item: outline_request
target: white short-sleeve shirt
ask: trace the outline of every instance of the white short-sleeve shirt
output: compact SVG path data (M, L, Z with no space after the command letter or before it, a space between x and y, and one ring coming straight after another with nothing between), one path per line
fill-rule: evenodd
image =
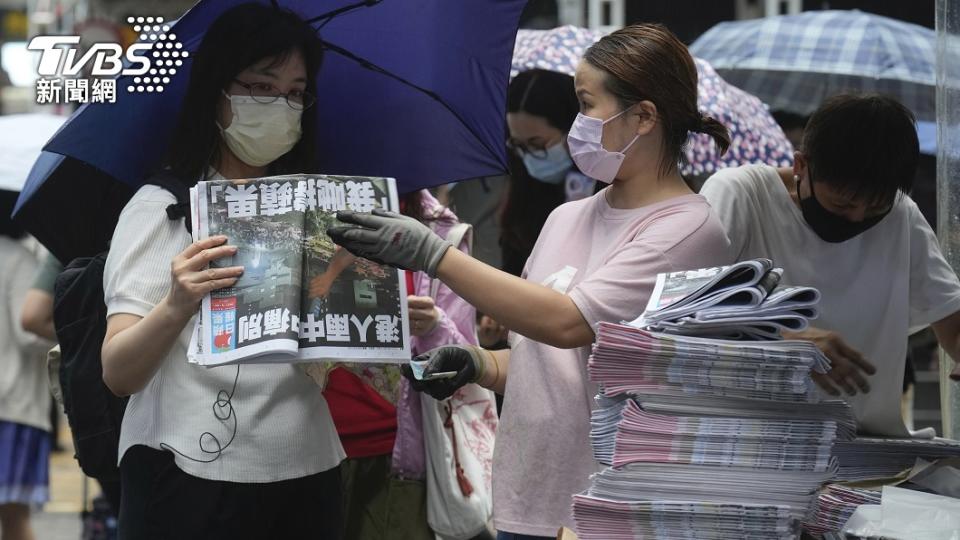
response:
M900 403L908 337L911 330L927 326L960 310L960 281L942 255L935 236L914 202L908 197L899 198L890 213L877 224L860 235L841 243L828 243L819 238L807 224L775 168L763 165L750 165L722 170L708 180L701 191L723 222L738 260L767 256L785 270L784 283L813 286L821 290L820 318L811 322L813 326L838 332L845 341L876 366L878 372L869 378L870 392L849 398L863 432L882 435L904 436L909 435L901 420Z
M187 363L187 349L194 324L192 319L185 327L147 387L130 397L121 428L119 458L133 445L144 445L155 449L172 448L194 460L174 452L176 464L184 472L204 479L250 483L274 482L307 476L336 467L345 456L321 390L303 371L291 364L239 366L226 366L211 369ZM171 260L193 241L180 220L169 220L165 208L176 201L172 193L150 184L139 189L122 211L112 240L103 278L108 316L122 312L144 317L169 293ZM200 440L203 432L210 432L223 444L230 440L235 419L219 420L213 410L220 391L230 391L237 376L237 385L232 401L236 422L236 437L217 459L203 464L216 455L201 451ZM204 436L203 448L214 451L216 443Z

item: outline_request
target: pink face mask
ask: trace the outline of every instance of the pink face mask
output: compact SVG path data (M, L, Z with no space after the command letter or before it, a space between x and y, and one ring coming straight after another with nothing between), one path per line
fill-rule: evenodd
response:
M629 111L629 107L619 113L604 121L600 119L578 114L571 128L567 139L571 157L582 173L596 180L609 183L615 179L625 157L625 152L638 140L639 134L619 152L611 152L602 147L603 126Z

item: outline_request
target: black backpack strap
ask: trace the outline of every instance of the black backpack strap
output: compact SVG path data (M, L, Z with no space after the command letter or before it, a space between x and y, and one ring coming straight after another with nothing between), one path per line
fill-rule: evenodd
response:
M171 220L183 219L185 228L192 236L192 229L190 205L189 187L169 170L164 170L146 179L145 184L154 185L161 187L170 192L175 196L177 203L169 205L166 209L167 216Z

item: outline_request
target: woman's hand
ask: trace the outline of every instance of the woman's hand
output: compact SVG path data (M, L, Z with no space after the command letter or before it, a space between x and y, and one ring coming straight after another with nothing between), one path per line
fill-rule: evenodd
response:
M440 320L440 313L431 297L423 297L410 295L408 298L409 315L411 323L411 334L418 337L426 336L433 332L437 326Z
M468 383L479 382L485 371L485 361L482 350L478 347L470 346L449 345L437 348L415 358L415 362L426 362L422 375L424 379L416 379L409 364L401 365L401 372L410 382L412 387L419 392L425 392L438 400L446 399L453 395L457 390ZM453 377L430 378L440 374L453 372Z
M203 297L212 291L234 285L243 273L243 266L220 268L207 268L211 261L234 255L237 251L237 246L225 245L228 237L220 235L194 242L174 258L171 265L171 287L166 300L168 305L177 313L190 318L198 309L198 305Z
M372 213L337 212L337 218L348 226L330 227L327 232L331 239L354 254L372 261L414 271L422 271L435 278L438 265L451 244L435 234L425 225L415 219L379 209L375 209Z

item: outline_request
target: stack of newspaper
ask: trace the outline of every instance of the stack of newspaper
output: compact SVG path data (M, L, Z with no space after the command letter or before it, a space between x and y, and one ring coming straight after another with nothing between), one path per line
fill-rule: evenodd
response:
M592 413L591 424L591 440L596 460L605 465L613 465L619 425L628 402L634 402L639 408L648 413L667 415L678 418L693 417L702 422L709 419L728 420L778 421L794 420L800 423L809 422L836 426L836 440L845 441L855 438L856 420L849 406L843 400L828 400L817 403L799 403L765 401L759 408L756 400L736 399L694 395L678 396L632 392L628 395L612 396L600 395L596 397L597 406Z
M635 463L619 468L608 468L596 474L588 492L575 496L573 505L578 534L581 539L688 538L694 539L769 538L796 538L799 533L798 521L806 514L808 504L821 483L829 479L831 473L789 472L743 468L641 463Z
M930 461L945 458L960 458L960 441L939 438L927 439L893 439L860 437L850 441L839 442L832 451L838 462L838 481L858 481L872 479L891 478L913 467L918 458Z
M332 359L356 362L402 362L410 359L405 280L397 270L375 264L338 249L326 233L327 228L336 223L336 212L343 210L366 212L378 207L397 211L398 201L395 180L388 178L311 175L293 175L240 180L201 181L191 191L191 212L194 240L225 234L228 244L239 247L235 255L211 262L211 267L244 266L244 273L234 286L209 293L203 300L188 353L189 361L206 367L237 363L284 363Z
M588 364L590 379L603 385L607 395L615 395L628 391L685 395L705 393L730 397L783 401L816 402L821 394L809 376L810 371L825 372L829 369L829 361L812 342L804 341L731 341L656 333L629 325L600 323L593 353Z
M880 504L881 494L879 490L852 487L836 484L831 484L822 489L817 499L814 512L804 523L804 530L815 537L820 538L827 538L841 531L858 506L865 504Z
M636 401L630 400L624 408L615 441L613 466L620 466L634 462L651 462L744 467L793 471L826 471L829 467L832 446L837 434L836 421L761 419L662 415L644 411Z
M590 489L574 498L573 513L583 540L621 538L796 538L821 485L834 477L836 464L831 455L835 440L853 438L856 425L849 407L840 400L824 401L809 377L812 371L826 372L830 363L811 343L784 341L737 341L664 334L662 322L678 319L649 311L630 325L601 324L588 366L590 377L602 387L597 409L593 412L591 437L597 460L612 466L593 476ZM672 288L658 287L652 305L672 304L683 317L695 317L717 305L736 311L717 332L727 338L729 328L748 328L763 317L782 317L771 309L755 317L778 275L770 262L753 262L719 270L687 272L693 277L712 272L710 283L694 288L676 284ZM802 328L816 312L815 301L788 317L800 318ZM691 290L692 297L679 296L666 303L658 296L669 290ZM819 295L811 289L796 288L816 299ZM661 274L657 283L667 283Z
M741 262L731 266L669 273L658 276L654 291L643 315L632 324L661 332L691 336L706 336L717 338L755 340L778 339L782 330L799 331L806 328L809 320L818 317L817 305L820 297L818 290L808 287L778 287L783 271L774 267L770 259L757 259Z

